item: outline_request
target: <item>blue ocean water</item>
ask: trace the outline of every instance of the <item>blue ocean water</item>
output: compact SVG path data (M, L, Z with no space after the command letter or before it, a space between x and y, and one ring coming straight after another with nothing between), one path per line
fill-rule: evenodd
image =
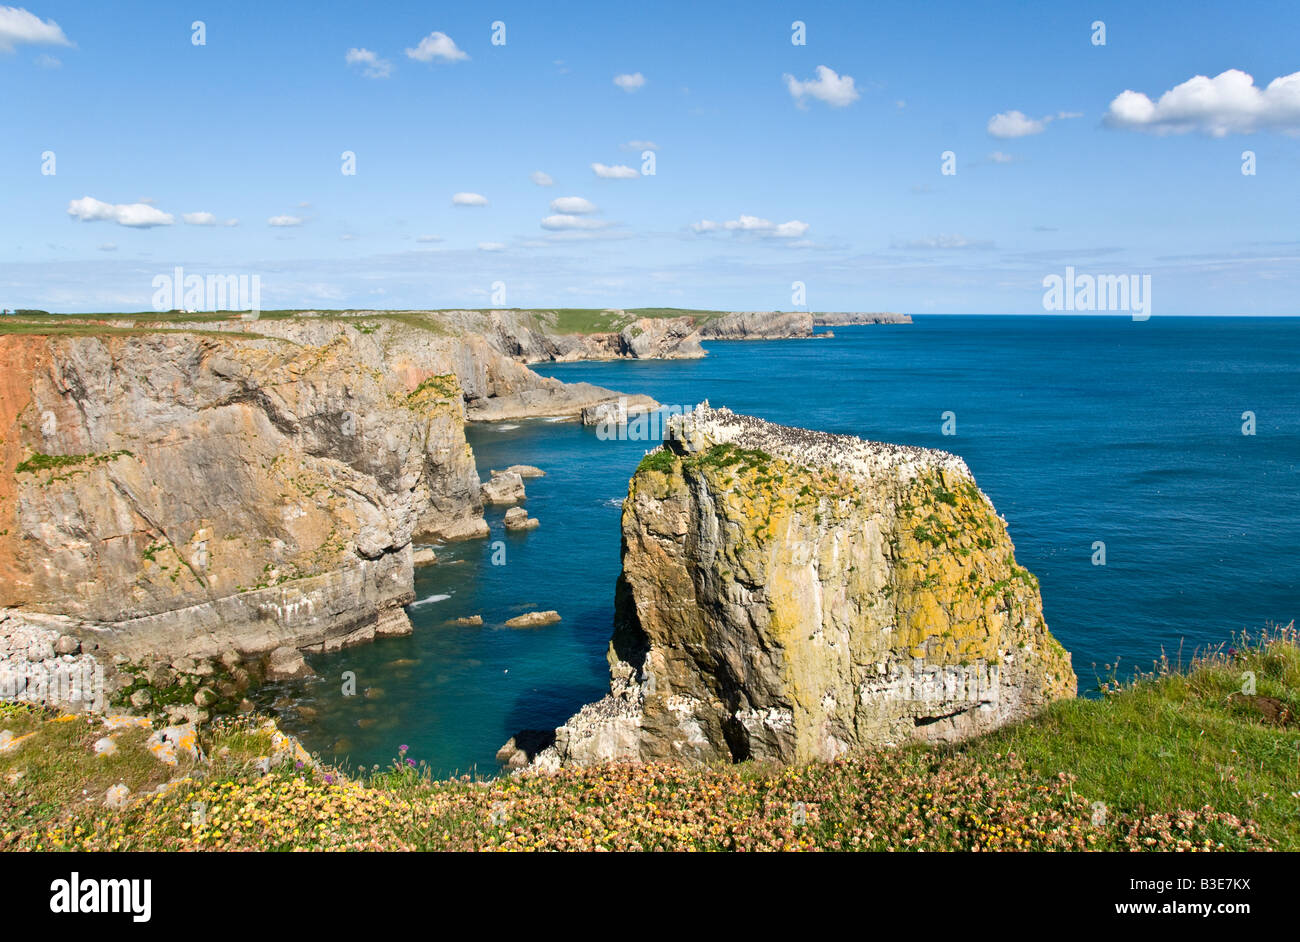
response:
M913 325L839 328L831 340L710 342L705 360L553 364L537 371L569 381L586 381L688 407L704 399L777 422L951 451L962 456L1009 525L1020 563L1039 576L1048 626L1073 655L1082 691L1093 686L1105 663L1146 667L1164 651L1173 656L1296 617L1300 564L1300 319L1188 318L917 316ZM284 726L326 756L360 765L387 764L402 743L441 774L497 771L493 753L515 730L554 726L607 688L605 660L619 560L619 502L637 463L653 441L607 441L574 423L531 421L469 429L480 472L516 463L537 464L548 476L527 482L527 509L542 525L528 534L505 534L500 511L488 511L491 539L439 547L439 564L417 571L413 635L309 659L319 676L263 690L264 703L278 702ZM557 609L564 621L531 631L503 628L505 618L536 609ZM482 628L449 627L447 619L482 614ZM358 696L340 696L344 671L356 673ZM944 412L954 415L956 435L942 434ZM1105 565L1093 565L1096 541L1105 543ZM1255 435L1242 434L1246 411L1255 415Z

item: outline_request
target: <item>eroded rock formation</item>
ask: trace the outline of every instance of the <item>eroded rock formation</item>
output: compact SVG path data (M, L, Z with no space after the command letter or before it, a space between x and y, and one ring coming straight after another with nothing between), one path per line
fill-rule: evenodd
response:
M623 514L623 572L617 589L616 626L610 648L611 694L572 717L535 761L542 768L619 759L664 760L691 763L754 758L790 762L833 758L854 748L970 736L1032 713L1053 699L1074 696L1076 683L1068 654L1046 630L1036 578L1016 564L1007 529L960 459L950 454L782 427L720 409L701 408L670 420L664 447L647 455L631 482Z

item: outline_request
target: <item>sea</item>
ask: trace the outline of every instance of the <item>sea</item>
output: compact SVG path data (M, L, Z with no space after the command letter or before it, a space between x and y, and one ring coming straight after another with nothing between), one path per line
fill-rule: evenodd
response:
M702 401L785 424L945 450L961 456L1008 525L1019 563L1039 577L1048 627L1071 653L1083 696L1110 674L1149 668L1162 654L1174 662L1297 617L1300 566L1300 318L917 315L913 324L835 328L830 339L709 342L702 360L587 362L539 365L536 372L568 381L586 381L687 409ZM438 563L416 571L412 635L307 658L316 676L262 687L257 701L314 752L356 770L388 766L401 748L439 776L498 774L495 751L519 729L553 727L608 689L606 660L620 560L620 515L629 477L646 451L658 444L636 430L620 440L570 421L533 420L469 426L468 435L481 473L519 463L539 466L547 476L527 481L526 509L541 525L521 534L503 530L503 508L488 508L489 539L436 546ZM549 608L562 614L560 623L530 630L503 627L512 615ZM482 615L482 627L455 626L454 618Z

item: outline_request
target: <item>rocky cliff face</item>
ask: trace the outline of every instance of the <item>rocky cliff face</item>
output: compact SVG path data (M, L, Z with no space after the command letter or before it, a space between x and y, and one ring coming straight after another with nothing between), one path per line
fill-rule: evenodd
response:
M625 758L693 763L754 758L790 762L832 758L856 747L964 737L1033 713L1051 700L1075 695L1069 655L1047 631L1035 578L1016 564L1006 528L960 458L948 454L780 427L755 419L704 407L671 421L664 448L648 454L631 482L623 517L623 574L618 585L616 628L610 648L611 694L576 714L535 761L541 768Z
M617 330L576 333L557 333L555 313L544 311L495 310L440 312L438 316L463 331L480 334L500 352L526 363L602 359L684 359L704 357L705 352L699 343L706 340L761 340L807 338L814 336L815 314L804 312L750 311L729 313L705 318L692 315L636 318ZM839 318L859 317L863 320L840 320L836 323L911 322L905 315L866 315L827 315ZM614 309L606 313L617 322L628 318L624 311Z
M161 650L173 655L210 656L229 649L256 654L284 645L320 650L410 629L401 605L413 599L412 540L486 536L477 470L464 434L466 411L528 413L529 396L543 395L553 411L566 415L616 393L589 386L568 397L563 383L540 377L499 351L483 336L452 334L425 324L362 318L349 322L301 319L224 322L165 330L103 329L0 336L0 590L0 607L69 615L88 624L102 650L134 657Z
M873 313L855 312L820 312L813 315L815 327L826 326L830 327L841 326L891 324L912 324L911 315L889 312L877 312Z
M412 540L486 536L477 469L464 435L464 422L589 414L621 398L613 390L539 377L525 363L557 359L700 356L700 331L691 316L629 320L609 311L618 332L559 335L554 311L357 312L190 322L162 318L44 319L0 336L0 608L70 616L108 653L209 657L231 649L254 655L281 647L332 648L410 629L402 607L412 596ZM806 315L766 315L759 311L714 319L721 336L794 336L811 331ZM647 398L622 401L651 408Z
M701 339L784 339L805 338L813 336L814 316L807 312L733 312L709 321L700 328Z

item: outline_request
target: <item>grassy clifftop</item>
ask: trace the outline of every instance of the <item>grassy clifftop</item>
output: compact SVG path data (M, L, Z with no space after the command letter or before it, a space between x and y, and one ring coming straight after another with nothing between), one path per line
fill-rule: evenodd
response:
M146 731L127 729L112 756L96 756L92 746L104 731L83 719L59 719L15 705L0 706L0 726L23 740L0 751L0 849L635 849L1216 850L1300 849L1300 643L1292 626L1201 656L1185 671L1167 664L1129 684L1107 683L1101 699L1056 702L1041 717L952 748L917 746L786 768L751 764L693 769L627 763L483 781L434 781L398 748L393 767L349 774L303 761L259 721L249 718L206 729L201 736L206 761L163 766L145 748ZM132 790L124 808L105 807L105 790L120 782ZM1256 681L1253 696L1240 692L1249 675Z
M352 309L323 310L313 309L263 310L253 319L238 311L221 311L189 313L177 311L164 312L59 314L34 312L0 317L0 335L142 335L166 330L192 332L202 334L215 333L212 326L224 324L238 325L243 333L256 333L255 324L260 321L276 322L296 319L350 323L361 329L379 322L389 322L444 333L458 332L458 319L452 315L468 313L488 314L491 310L502 310L529 316L537 329L556 334L587 334L615 332L641 318L663 318L690 317L699 325L723 315L722 311L671 308L593 309L560 308L509 309L487 309L388 310L376 311Z

